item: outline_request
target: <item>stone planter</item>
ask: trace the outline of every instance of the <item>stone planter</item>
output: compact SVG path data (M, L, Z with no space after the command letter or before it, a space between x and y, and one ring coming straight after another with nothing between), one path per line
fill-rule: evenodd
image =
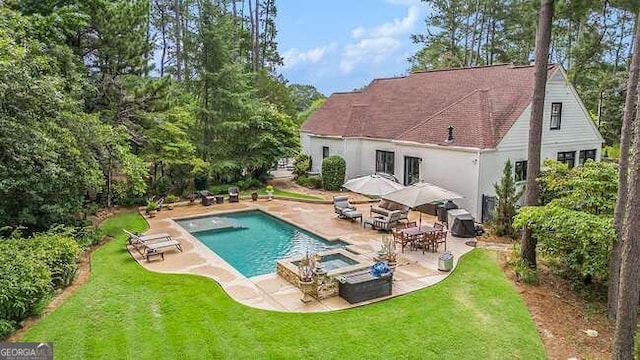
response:
M308 281L299 280L299 287L304 295L300 298L303 303L308 303L312 301L313 299L311 295L314 291L315 283L313 280L306 280Z
M274 191L267 191L268 199L270 201L272 200L273 192Z
M156 216L157 210L148 210L147 212L149 217L152 218Z
M257 201L258 197L258 193L257 192L253 192L251 195L252 201Z

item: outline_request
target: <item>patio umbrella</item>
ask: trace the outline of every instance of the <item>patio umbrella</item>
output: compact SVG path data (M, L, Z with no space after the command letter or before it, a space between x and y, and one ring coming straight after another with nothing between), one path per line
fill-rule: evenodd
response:
M414 209L431 202L438 201L458 199L464 198L459 194L430 183L420 182L404 188L391 193L384 194L382 197L383 199L399 203ZM422 212L420 212L420 226L421 224L421 216Z
M353 192L367 195L380 196L404 188L404 186L398 183L381 176L374 174L352 179L343 184L343 187Z

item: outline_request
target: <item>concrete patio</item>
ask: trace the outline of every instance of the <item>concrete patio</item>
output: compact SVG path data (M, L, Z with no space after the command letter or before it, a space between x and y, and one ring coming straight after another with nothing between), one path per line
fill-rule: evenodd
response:
M182 243L183 252L170 250L165 252L164 259L154 258L149 262L129 245L131 256L148 270L164 273L185 273L206 276L218 282L233 299L248 306L268 310L292 312L313 312L337 310L362 305L415 291L437 283L447 277L450 273L438 271L438 257L445 251L441 246L437 253L428 252L423 254L422 250L412 251L407 248L401 254L399 249L398 265L394 272L392 295L356 304L350 304L345 300L337 296L321 300L315 300L306 304L300 301L301 293L297 287L275 274L275 267L273 273L247 278L195 238L173 220L192 216L213 215L226 212L259 209L288 221L306 230L328 239L340 239L350 243L349 249L371 260L380 248L382 237L388 234L363 227L360 222L338 219L334 213L332 205L277 199L270 201L262 198L255 202L243 199L238 203L227 203L225 198L225 203L204 207L198 201L191 205L184 203L171 210L163 209L153 218L145 217L149 224L148 234L166 232ZM459 258L474 248L465 244L469 239L456 238L449 235L447 239L447 248L454 256L454 270ZM422 215L422 222L431 224L436 220L433 216ZM367 216L369 204L358 204L358 208ZM412 212L408 219L417 221L419 214Z

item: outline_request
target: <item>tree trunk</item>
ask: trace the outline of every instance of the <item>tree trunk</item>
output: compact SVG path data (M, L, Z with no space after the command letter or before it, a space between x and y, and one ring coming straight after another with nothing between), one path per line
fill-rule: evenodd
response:
M634 339L637 328L637 315L640 296L640 212L636 209L640 208L640 136L635 136L633 150L633 155L630 166L631 170L629 178L628 196L623 224L622 248L616 322L612 353L612 359L634 359ZM634 127L637 135L640 130L640 122L636 121ZM633 52L638 55L638 48Z
M527 176L525 200L525 206L534 206L538 205L539 190L536 180L540 173L540 158L544 105L547 77L547 73L552 21L554 8L554 0L543 0L541 6L536 37L535 70L535 79L531 109L531 113L529 129ZM529 267L536 268L536 239L531 236L531 231L525 230L522 237L521 257Z
M176 79L180 82L182 79L182 50L181 46L182 40L182 34L181 7L180 0L174 0L175 24L174 23L175 31L175 43Z
M625 210L627 206L628 195L629 165L629 160L632 132L631 134L633 118L636 112L637 89L640 72L640 36L636 36L633 46L633 52L625 102L623 113L620 141L619 170L619 176L617 198L616 205L614 211L614 223L617 234L617 241L614 243L610 258L609 267L608 302L608 315L610 319L615 319L618 300L620 275L620 259L622 247L621 244L623 234ZM640 31L640 12L636 20L636 35Z

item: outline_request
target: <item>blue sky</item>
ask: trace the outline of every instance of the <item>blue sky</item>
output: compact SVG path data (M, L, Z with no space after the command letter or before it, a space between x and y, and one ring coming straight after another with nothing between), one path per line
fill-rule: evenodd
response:
M424 31L424 22L427 6L417 0L280 0L276 2L278 10L277 20L279 51L284 60L284 64L279 70L291 83L310 84L326 95L339 91L349 91L366 85L375 78L394 76L405 74L409 66L406 58L414 54L418 48L410 39L410 34Z

